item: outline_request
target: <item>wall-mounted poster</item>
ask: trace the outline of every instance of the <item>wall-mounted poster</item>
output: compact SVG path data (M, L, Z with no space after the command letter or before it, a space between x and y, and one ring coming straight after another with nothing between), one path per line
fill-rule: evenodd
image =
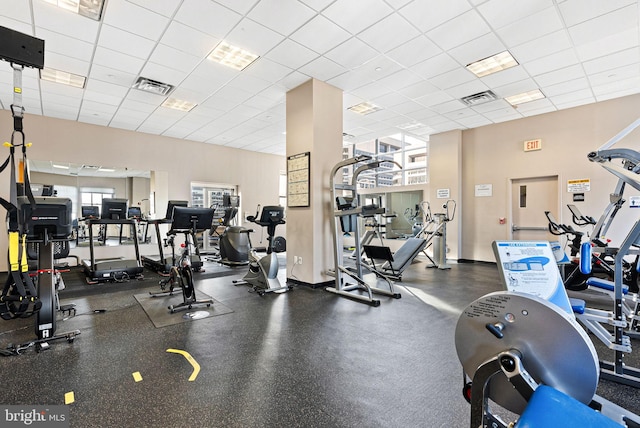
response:
M310 204L310 152L307 152L287 157L287 207L308 207Z

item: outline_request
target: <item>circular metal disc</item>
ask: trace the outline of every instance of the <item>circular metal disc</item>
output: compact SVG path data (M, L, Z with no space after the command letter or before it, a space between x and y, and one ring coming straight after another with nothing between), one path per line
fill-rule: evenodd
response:
M202 319L207 317L211 314L207 311L194 311L192 312L186 312L183 316L184 319L189 319L193 320Z
M574 317L547 301L531 295L517 292L499 291L484 296L473 302L463 311L456 326L455 341L458 357L466 374L472 378L479 366L504 351L515 349L521 353L523 365L536 382L553 387L586 404L590 402L596 390L599 376L599 366L598 357L592 342ZM498 373L490 382L490 397L495 403L512 412L521 413L526 405L525 401L515 390L504 374ZM499 339L486 329L486 324L504 323L503 338Z

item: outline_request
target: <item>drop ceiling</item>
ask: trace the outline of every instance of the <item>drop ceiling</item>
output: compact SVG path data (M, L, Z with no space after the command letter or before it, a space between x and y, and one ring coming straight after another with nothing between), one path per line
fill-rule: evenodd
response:
M308 0L107 0L101 21L95 21L58 8L42 0L0 1L0 25L46 40L44 66L88 77L84 89L40 80L35 69L24 69L23 103L27 113L274 154L285 155L285 93L313 77L344 90L344 131L350 141L358 142L407 130L420 137L455 129L467 129L640 93L639 0ZM215 46L223 40L257 54L261 57L241 72L205 59ZM167 97L131 88L140 76L175 86L170 96L198 104L189 113L160 106ZM508 49L520 65L479 79L466 69L465 65ZM0 64L0 105L7 111L12 101L13 73L8 62ZM503 98L538 88L546 98L512 107ZM491 90L497 99L468 107L461 98ZM374 104L382 109L364 116L346 109L363 101Z

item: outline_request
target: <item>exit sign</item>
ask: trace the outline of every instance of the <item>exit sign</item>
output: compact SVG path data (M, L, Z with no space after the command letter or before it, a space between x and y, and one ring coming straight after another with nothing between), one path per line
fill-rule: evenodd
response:
M524 142L524 150L525 152L530 151L541 150L542 146L542 140L540 139L537 139L533 140L529 140Z

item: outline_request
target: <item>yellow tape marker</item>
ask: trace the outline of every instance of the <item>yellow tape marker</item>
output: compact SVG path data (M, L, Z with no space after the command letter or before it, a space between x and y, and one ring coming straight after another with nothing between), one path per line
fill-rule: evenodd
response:
M135 372L133 373L132 374L133 378L135 382L139 382L142 381L142 377L140 373L141 372Z
M65 393L64 397L65 399L65 403L66 405L71 404L75 402L75 399L74 392L73 391Z
M18 87L14 87L14 92L17 93L22 93L22 88Z
M167 349L166 352L175 353L182 355L186 358L188 362L192 365L194 369L191 375L188 380L189 381L194 381L196 378L200 370L200 366L191 355L187 352L182 350L172 349Z

